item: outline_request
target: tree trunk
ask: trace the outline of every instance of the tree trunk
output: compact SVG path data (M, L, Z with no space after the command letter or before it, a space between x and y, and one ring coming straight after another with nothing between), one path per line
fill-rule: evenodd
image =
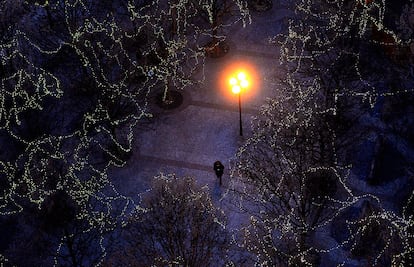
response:
M50 26L50 28L53 28L54 25L52 16L51 14L49 5L45 6L45 9L47 14L48 22Z
M73 267L77 267L79 266L77 262L76 254L73 247L73 241L70 236L66 229L64 229L65 238L67 247L68 247L69 255L71 259Z

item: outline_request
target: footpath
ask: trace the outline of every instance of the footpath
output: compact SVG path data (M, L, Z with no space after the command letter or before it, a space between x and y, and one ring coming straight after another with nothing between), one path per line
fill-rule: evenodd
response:
M183 98L183 104L178 108L161 113L146 129L137 129L135 142L132 157L124 168L115 171L111 174L115 180L120 193L133 197L149 188L152 177L160 173L174 173L178 176L194 176L200 186L207 185L211 191L218 188L218 182L213 169L213 163L218 160L222 162L225 167L223 178L223 184L219 191L225 190L229 177L229 163L234 156L242 142L251 135L251 124L255 114L259 112L260 106L264 104L267 97L275 95L275 82L281 72L280 68L278 47L268 42L269 38L278 34L287 27L287 19L294 13L283 7L274 5L272 9L265 12L256 13L252 11L252 23L243 28L240 23L227 30L230 49L226 55L220 58L207 58L205 64L205 82L201 85L182 92ZM247 63L255 68L259 85L255 87L254 92L241 98L243 137L239 136L239 121L238 98L230 93L230 89L222 88L219 81L222 73L226 67L240 61Z

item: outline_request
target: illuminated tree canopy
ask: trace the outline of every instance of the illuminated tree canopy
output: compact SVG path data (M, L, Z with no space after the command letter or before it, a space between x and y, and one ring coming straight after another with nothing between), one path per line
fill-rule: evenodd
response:
M240 148L234 163L233 184L230 190L238 196L235 201L250 217L250 223L244 227L244 241L239 245L252 252L256 266L319 266L322 261L333 266L347 264L354 259L371 266L403 266L412 260L413 244L412 229L412 216L401 210L411 210L411 196L402 204L394 203L392 208L386 207L386 199L373 189L368 192L358 187L356 179L366 179L368 185L380 156L374 153L370 171L365 176L357 177L356 168L367 163L359 162L355 155L363 144L373 139L380 147L384 139L396 148L401 144L410 144L401 120L412 126L412 121L404 111L395 116L397 102L402 110L409 107L413 94L412 71L412 55L406 52L412 40L407 29L401 31L403 23L390 25L387 21L391 1L296 1L296 16L289 21L288 32L270 39L276 45L280 45L281 63L288 70L285 78L275 89L275 98L270 100L263 106L255 124L253 136ZM339 227L346 227L341 239L330 231ZM399 183L409 183L410 171L405 171ZM401 15L401 21L407 21L408 6ZM375 206L367 212L364 204ZM349 257L343 257L343 251L351 252ZM392 162L383 162L391 168ZM409 164L405 163L405 170L409 170ZM328 258L336 258L328 263ZM318 241L327 238L328 242Z
M179 177L173 174L164 174L154 177L151 188L132 197L121 194L109 173L111 169L124 167L134 151L136 134L144 124L153 121L152 98L161 95L163 102L171 90L189 90L205 81L205 56L219 54L216 50L226 39L225 27L235 25L245 26L250 20L247 2L240 0L128 0L122 1L90 0L3 0L0 5L0 222L13 238L6 247L1 243L0 262L20 266L120 266L131 265L236 266L241 263L257 266L342 266L353 263L369 266L408 266L414 255L414 187L412 170L414 139L413 99L414 5L411 0L404 4L389 0L295 0L295 14L289 19L287 31L268 40L280 50L280 59L274 62L287 70L283 79L272 84L275 96L267 100L254 122L253 133L240 147L234 159L230 184L221 201L224 209L217 208L209 190L198 186L195 177ZM229 229L228 224L244 216L247 220L235 223L239 229ZM236 204L241 217L232 217L235 208L229 204Z
M0 182L1 186L0 207L0 216L11 216L37 210L41 212L53 208L52 199L60 192L64 192L76 215L73 221L61 226L59 231L47 235L49 240L56 240L42 263L30 263L44 265L63 263L89 265L79 258L82 251L82 242L89 242L95 250L91 255L99 264L106 255L107 233L123 222L127 213L135 204L133 200L118 193L108 174L108 170L113 167L122 167L131 154L134 132L141 123L152 117L148 99L157 92L166 92L172 88L183 89L193 84L202 82L205 50L203 41L213 37L210 24L198 21L200 12L209 12L213 3L207 2L200 6L190 1L105 1L83 0L23 1L4 1L0 4L1 22L0 52L1 56L0 75L1 79L0 104ZM246 19L243 2L235 1L233 12L239 12L233 22ZM36 231L26 235L37 235Z

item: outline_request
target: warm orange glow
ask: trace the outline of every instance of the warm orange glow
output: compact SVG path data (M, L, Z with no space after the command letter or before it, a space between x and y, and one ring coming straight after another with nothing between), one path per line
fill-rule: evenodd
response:
M230 85L231 85L232 92L235 94L237 94L241 93L241 88L245 89L249 86L249 82L245 72L241 71L240 71L238 72L237 72L236 76L232 76L229 80Z
M249 82L246 80L242 80L241 79L240 84L242 88L247 88L249 86Z
M246 80L246 74L243 72L239 72L237 75L237 77L240 81L245 80Z
M234 85L232 88L232 92L235 94L239 94L241 91L241 89L239 85Z
M242 94L244 101L248 102L256 100L256 95L260 95L260 81L257 68L256 66L249 62L240 60L230 60L230 62L227 62L225 67L219 71L219 77L217 80L220 91L220 95L222 96L230 102L238 101L238 98L234 98L234 94Z
M234 86L235 85L238 83L237 79L233 77L231 77L229 81L230 85Z

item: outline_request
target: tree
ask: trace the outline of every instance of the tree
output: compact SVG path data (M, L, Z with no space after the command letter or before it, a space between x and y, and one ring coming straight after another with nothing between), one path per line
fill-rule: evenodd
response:
M351 256L360 260L365 264L371 266L405 266L410 262L413 254L413 244L414 240L411 233L414 225L412 219L404 214L400 216L392 212L381 207L375 207L367 201L363 203L361 215L357 220L349 221L347 227L351 231L348 239Z
M50 266L54 265L78 267L89 266L99 266L102 262L107 253L106 244L112 242L113 232L117 217L112 213L99 212L95 218L82 213L82 207L80 207L72 200L70 195L63 190L59 190L49 196L42 204L40 210L33 206L26 205L24 210L20 214L18 222L19 231L5 252L10 263L17 266ZM95 212L97 209L89 208ZM92 200L89 205L93 205Z
M254 128L254 135L240 149L237 155L235 174L233 172L233 191L246 202L242 207L251 215L251 224L245 227L245 246L255 254L258 263L267 262L271 265L280 266L302 266L318 263L318 250L313 243L314 236L318 229L325 227L344 207L351 205L354 200L352 194L346 190L347 169L337 162L334 132L325 117L327 112L318 106L318 87L316 83L314 87L302 88L288 88L279 91L286 94L281 100L271 99L262 111Z
M226 228L226 219L222 211L214 206L208 192L203 188L196 186L194 178L179 178L172 175L165 175L161 174L153 179L151 191L143 195L142 202L131 217L124 229L124 237L127 244L109 259L107 263L108 266L165 266L169 265L190 266L202 266L223 265L224 259L229 243L229 238Z
M0 170L0 216L22 214L26 208L35 214L39 213L44 203L58 191L64 191L70 201L77 207L75 211L79 228L70 228L71 222L65 222L66 233L54 235L51 247L56 253L57 264L70 264L62 255L76 246L80 249L86 233L93 233L95 244L89 247L105 250L101 237L121 223L125 211L132 200L121 195L116 189L108 174L110 168L123 166L132 152L132 143L138 126L152 116L150 103L152 94L160 88L165 91L173 85L181 89L203 79L193 75L203 63L204 52L201 48L199 36L207 33L193 20L200 11L188 6L189 1L162 1L154 2L135 0L124 1L66 0L45 1L29 0L25 1L3 1L0 5L0 52L1 56L0 81ZM111 223L102 223L103 213L111 218ZM20 222L30 228L37 225L39 221L30 221L33 226Z
M209 25L209 31L206 32L210 38L210 42L206 46L207 55L214 57L219 57L228 52L228 46L224 43L226 36L219 33L224 26L233 24L241 20L244 28L246 23L250 21L249 11L247 6L247 2L243 0L212 0L196 1L190 0L196 5L200 11L201 18ZM237 15L235 19L229 22L227 21L232 15L235 10L238 14L240 11L240 15Z
M403 47L407 44L399 35L398 30L389 23L392 19L385 16L396 16L386 12L390 4L385 1L299 1L296 6L298 16L289 24L289 34L280 37L282 60L289 68L290 77L304 80L313 81L312 77L319 79L321 86L321 90L327 101L324 105L337 115L346 116L351 109L353 113L366 113L370 108L378 107L378 100L384 97L403 93L408 88L404 81L408 71L408 66L395 61L387 54L386 49ZM381 37L387 35L386 40Z
M139 33L140 29L142 33L141 38L146 40L146 44L140 48L137 54L138 60L145 64L145 69L148 74L149 81L154 90L163 92L163 101L168 95L168 91L175 89L182 90L190 86L203 81L204 77L196 76L196 74L204 65L204 54L200 44L200 39L205 30L196 23L195 20L200 12L191 1L177 0L169 1L156 1L137 10L130 10L133 26L134 24L134 38L140 37Z
M239 196L250 201L241 206L252 214L250 225L245 227L245 246L256 255L257 263L270 263L279 266L314 266L324 250L316 246L314 235L332 222L345 208L354 206L360 198L346 182L351 169L349 163L358 164L352 156L359 142L378 132L388 128L377 120L385 97L411 92L404 83L408 68L399 66L392 58L384 57L383 43L374 32L379 31L391 38L396 45L402 45L401 40L384 23L385 1L298 1L296 6L297 16L290 21L289 31L286 35L273 39L280 41L282 63L288 68L282 89L278 88L278 100L272 98L263 108L252 137L239 150L235 164L234 189ZM367 223L360 221L363 230ZM392 84L399 84L397 90ZM392 242L389 236L384 239Z
M107 171L111 166L124 164L125 160L119 152L130 152L134 126L143 118L148 117L146 93L145 80L137 82L128 80L131 73L142 73L142 66L137 66L122 45L126 41L125 30L120 27L120 21L111 20L109 11L102 17L97 15L97 11L89 9L91 1L59 1L40 3L35 2L27 3L28 8L22 12L18 9L9 24L0 29L5 32L0 41L1 62L0 123L0 139L2 150L0 154L0 181L2 185L0 211L1 217L17 214L21 217L29 210L34 220L19 220L19 231L14 239L26 241L31 237L46 246L43 254L34 249L31 265L43 265L35 262L44 260L50 263L55 256L56 264L78 266L88 266L95 260L99 261L105 254L103 239L107 232L113 230L122 217L118 212L125 209L129 200L118 193L109 179ZM40 224L42 206L61 189L76 207L76 220L62 222L58 231L51 233L33 229ZM30 260L23 257L24 250L16 249L14 241L6 251L13 257L5 256L11 259ZM38 244L25 242L28 252ZM102 254L86 253L84 246L88 246L89 252L96 249ZM1 9L1 13L5 16L10 9Z

